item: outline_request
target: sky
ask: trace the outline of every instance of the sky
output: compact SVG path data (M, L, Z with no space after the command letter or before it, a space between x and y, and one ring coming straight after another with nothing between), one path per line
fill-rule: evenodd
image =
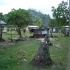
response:
M26 9L34 9L43 13L44 14L49 14L52 18L52 10L51 12L52 8L50 7L54 6L56 9L58 7L58 3L59 4L63 1L67 2L67 0L0 0L0 12L3 12L1 13L6 14L11 11L11 9L15 8L13 9L19 9L19 8L28 10Z

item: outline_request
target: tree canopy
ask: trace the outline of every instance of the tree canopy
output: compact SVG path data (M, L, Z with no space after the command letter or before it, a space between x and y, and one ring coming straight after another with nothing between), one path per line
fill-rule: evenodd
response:
M33 22L34 25L41 26L42 24L42 19L37 16Z
M6 15L6 20L7 24L13 25L17 25L18 27L17 31L20 37L21 37L21 30L20 32L21 27L23 27L24 26L32 23L32 16L28 10L20 9L17 10L13 9Z
M66 25L68 25L68 20L69 22L68 17L68 15L69 13L67 5L68 5L67 2L61 1L63 2L59 4L57 8L56 8L52 6L52 8L53 16L56 22L56 26L59 27Z
M32 23L31 15L28 10L20 9L17 10L13 9L7 14L6 20L8 24L18 25L17 26L19 27L27 25L31 23Z
M51 27L56 27L56 24L55 19L51 19L49 25Z

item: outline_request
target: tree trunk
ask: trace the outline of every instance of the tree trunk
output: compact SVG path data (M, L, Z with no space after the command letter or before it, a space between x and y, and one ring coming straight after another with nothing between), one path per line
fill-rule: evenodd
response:
M2 25L0 25L0 42L6 41L2 38Z
M18 31L19 38L22 38L21 32L20 28L21 30L21 27L18 27L17 33Z
M52 33L53 31L53 26L51 32L51 37L53 37Z
M49 42L50 44L49 34L47 33L45 37L44 42L43 40L40 44L40 46L37 53L34 57L31 62L32 65L39 66L48 66L52 65L52 60L50 56L49 49Z

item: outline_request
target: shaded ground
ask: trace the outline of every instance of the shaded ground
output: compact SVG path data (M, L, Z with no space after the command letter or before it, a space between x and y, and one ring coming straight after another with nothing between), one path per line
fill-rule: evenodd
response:
M66 70L70 70L70 40L69 43L69 48L68 59L67 66Z
M2 42L0 42L0 45L12 45L17 42L14 41L12 43L11 40L6 40ZM50 38L51 41L54 41L58 38ZM45 39L43 38L38 38L38 40L42 40L41 41ZM29 40L31 39L26 39ZM26 40L25 39L25 41L26 41Z
M0 46L3 45L12 45L19 41L26 41L30 39L26 38L12 38L14 39L9 39L2 42L0 42Z
M8 40L7 40L3 42L0 42L0 46L3 45L1 46L6 45L13 45L15 43Z

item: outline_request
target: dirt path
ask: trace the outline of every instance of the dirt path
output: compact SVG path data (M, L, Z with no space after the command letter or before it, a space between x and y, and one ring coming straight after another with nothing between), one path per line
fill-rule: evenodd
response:
M70 40L69 43L69 48L68 59L67 66L66 70L70 70Z

